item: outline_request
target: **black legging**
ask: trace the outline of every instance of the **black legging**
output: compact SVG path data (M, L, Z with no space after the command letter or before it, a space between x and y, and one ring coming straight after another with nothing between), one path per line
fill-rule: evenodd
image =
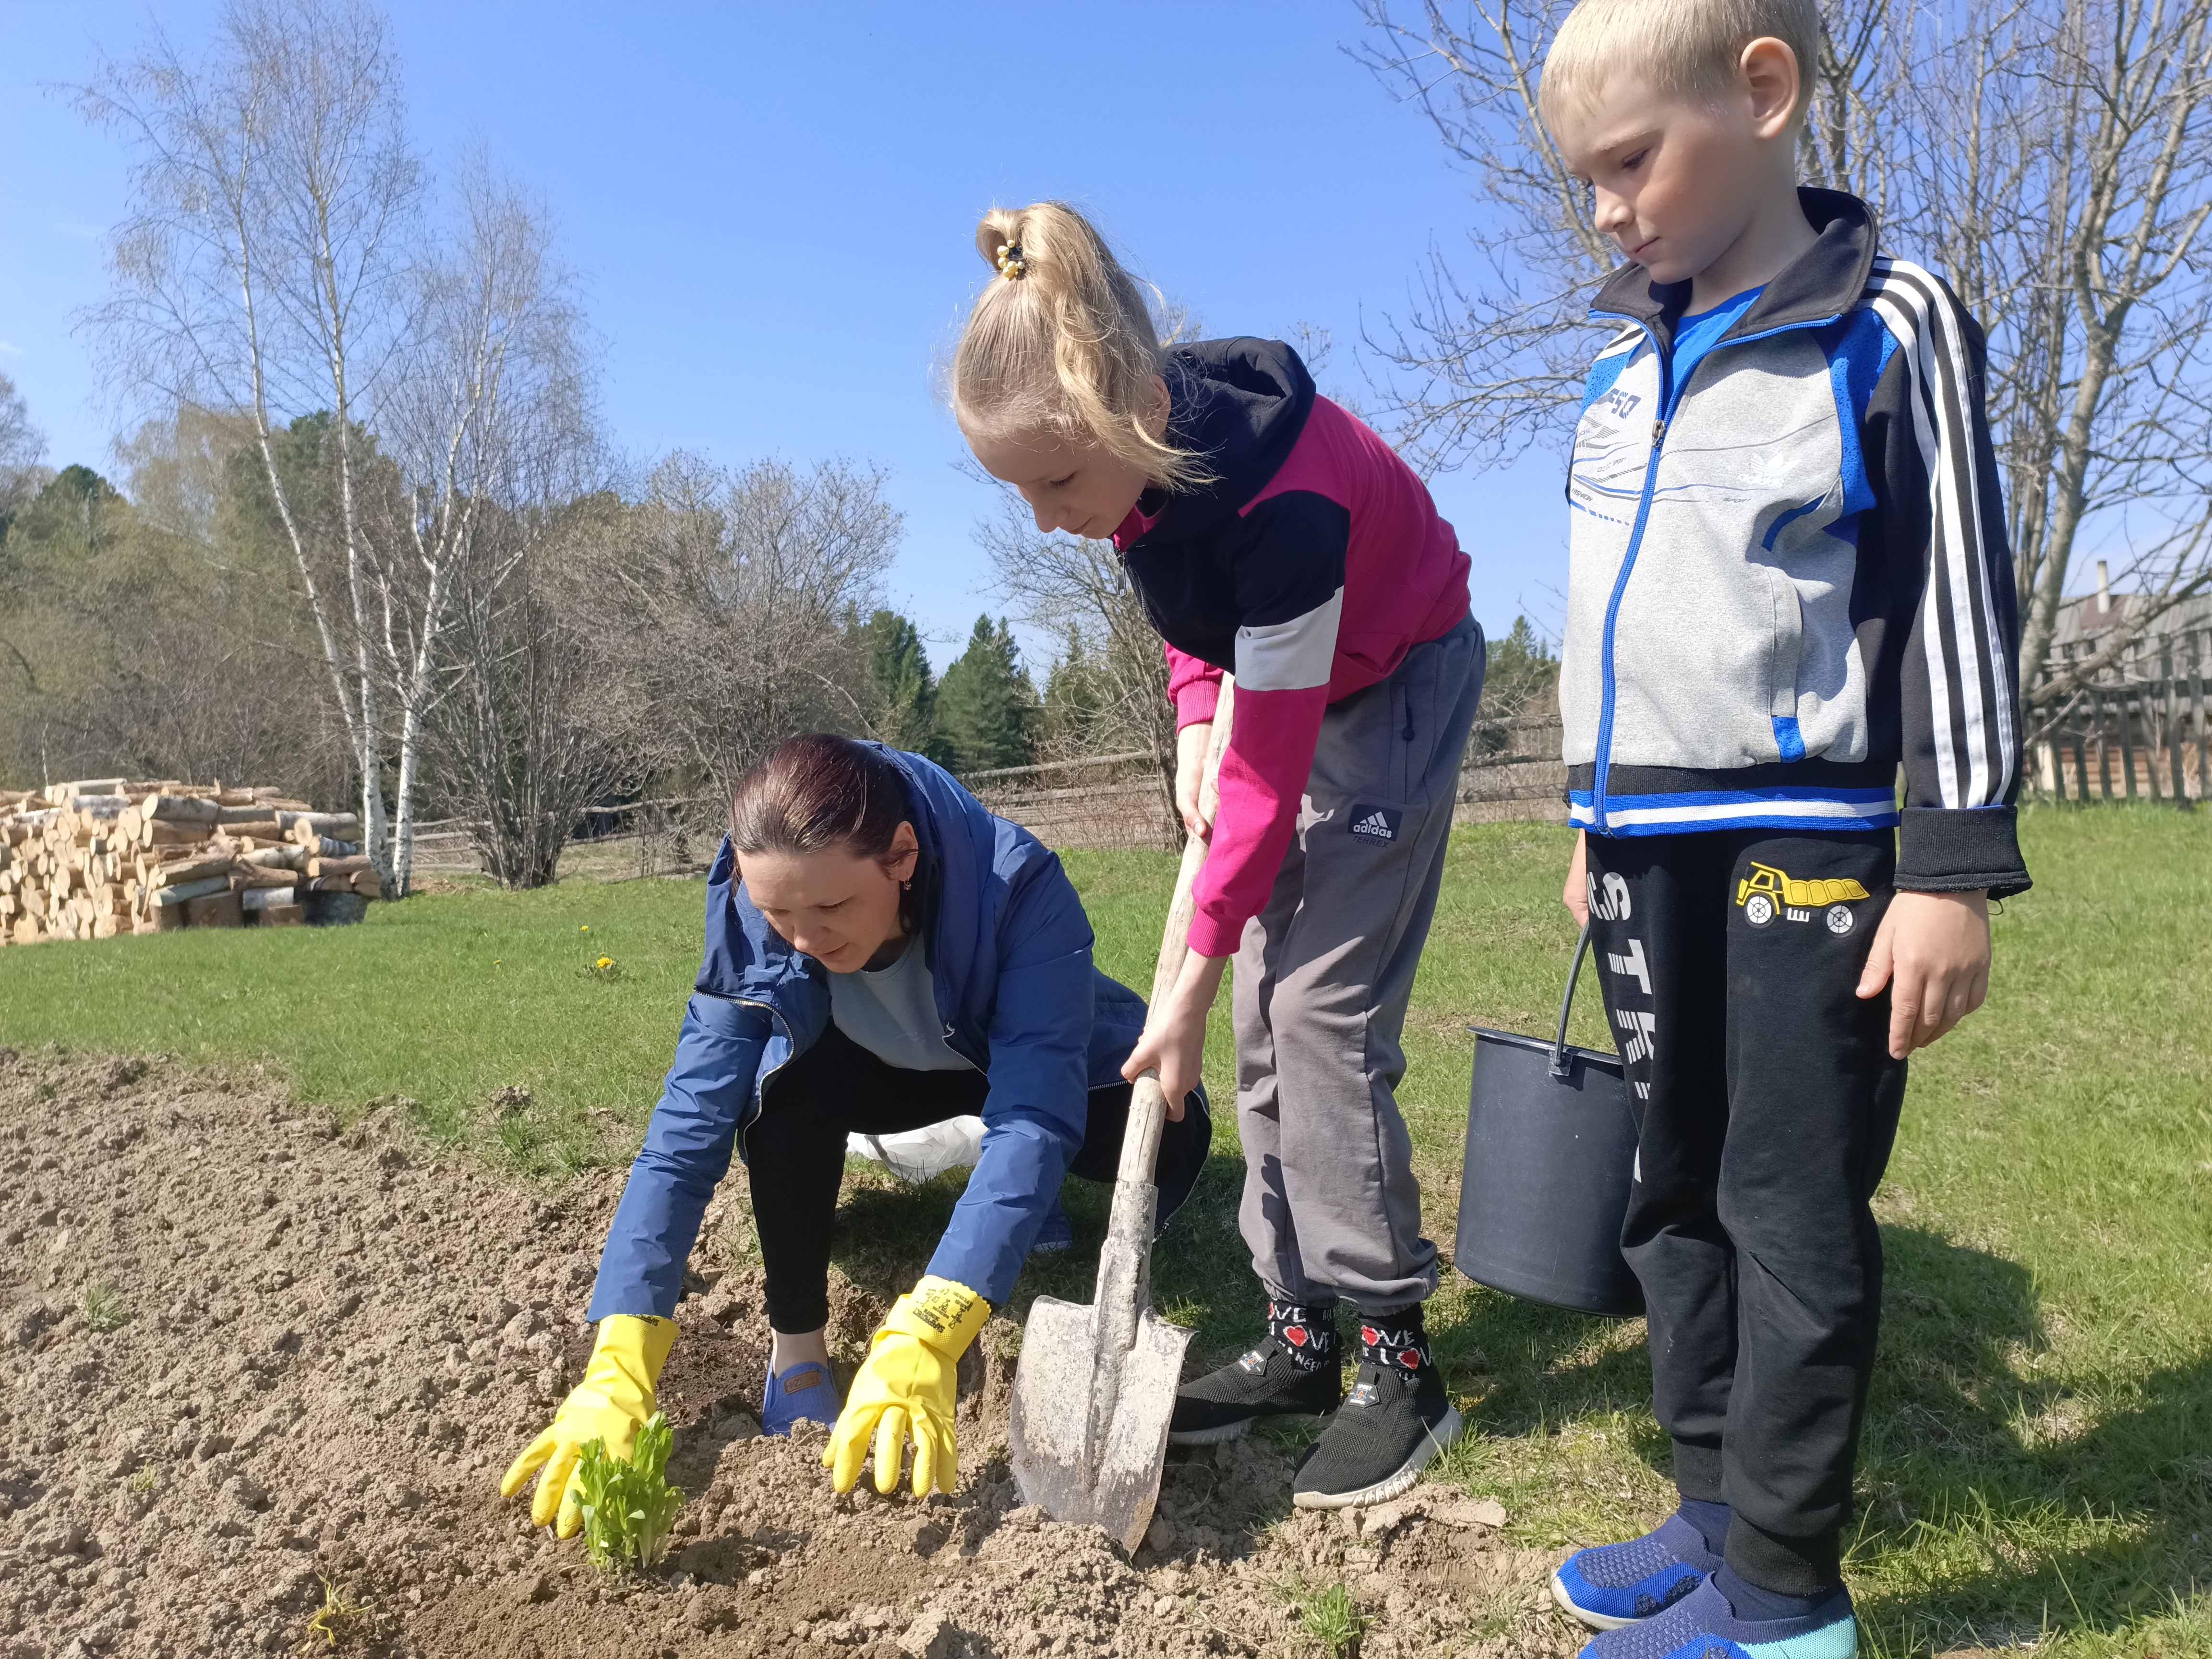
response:
M987 1075L973 1070L915 1072L892 1066L858 1045L832 1024L807 1052L779 1070L763 1089L762 1114L746 1132L748 1175L765 1273L765 1297L772 1329L795 1334L822 1329L828 1319L827 1283L832 1227L849 1133L890 1135L981 1111L988 1089ZM1165 1124L1156 1170L1162 1220L1187 1196L1206 1156L1212 1130L1203 1096L1194 1091L1182 1120ZM1091 1090L1085 1137L1069 1169L1076 1176L1106 1182L1115 1177L1132 1086L1122 1083Z

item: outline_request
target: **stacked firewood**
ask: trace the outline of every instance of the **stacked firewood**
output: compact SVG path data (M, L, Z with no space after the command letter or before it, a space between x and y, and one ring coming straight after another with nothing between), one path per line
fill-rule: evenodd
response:
M110 779L76 781L22 794L0 791L0 944L99 939L192 927L288 926L305 922L318 895L341 893L380 898L381 882L360 848L360 821L356 814L320 812L277 790Z

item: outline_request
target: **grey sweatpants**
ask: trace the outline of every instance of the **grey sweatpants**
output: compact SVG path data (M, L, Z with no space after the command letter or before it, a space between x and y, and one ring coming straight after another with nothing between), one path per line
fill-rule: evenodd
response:
M1267 906L1246 927L1233 967L1238 1125L1248 1167L1240 1222L1258 1276L1273 1298L1306 1303L1346 1297L1366 1316L1389 1315L1425 1299L1437 1288L1437 1248L1424 1236L1408 1134L1393 1093L1406 1068L1400 1039L1417 966L1436 906L1462 761L1481 690L1486 649L1471 617L1437 640L1416 647L1389 679L1328 707L1294 836Z

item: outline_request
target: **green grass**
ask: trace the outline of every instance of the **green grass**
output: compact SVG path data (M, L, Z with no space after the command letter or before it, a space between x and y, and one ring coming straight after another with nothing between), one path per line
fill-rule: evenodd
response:
M1341 1581L1318 1590L1301 1581L1293 1581L1279 1587L1279 1591L1297 1616L1302 1635L1320 1650L1325 1659L1352 1659L1357 1653L1366 1621L1353 1597Z
M703 885L694 882L637 881L616 885L574 884L514 895L481 889L370 907L366 922L347 928L184 932L82 945L58 944L0 951L0 1042L267 1065L289 1079L302 1097L354 1116L379 1101L406 1100L408 1115L437 1138L485 1137L526 1173L558 1172L619 1156L649 1115L702 951ZM495 1093L512 1087L528 1091L529 1103L494 1105Z
M1880 1204L1889 1252L1885 1334L1865 1436L1850 1569L1872 1653L1923 1653L2039 1639L2057 1653L2212 1657L2212 817L2148 806L2029 811L2021 830L2038 886L2000 915L1991 1006L1915 1064L1901 1138ZM377 907L356 929L195 934L0 951L0 1042L264 1063L344 1116L399 1096L423 1129L537 1175L627 1157L651 1109L700 949L700 884L650 881L507 895L476 891ZM1540 1309L1451 1279L1430 1313L1440 1358L1475 1427L1442 1473L1508 1505L1515 1540L1544 1547L1633 1536L1668 1507L1668 1448L1650 1415L1641 1328ZM1459 831L1408 1024L1405 1101L1437 1237L1450 1233L1471 1056L1468 1024L1548 1031L1573 939L1557 898L1568 837L1545 827L1501 825ZM1224 1116L1210 1170L1156 1264L1158 1297L1212 1354L1256 1334L1259 1311L1234 1223L1242 1172L1226 1109L1231 1067L1225 1019L1216 1019L1206 1073ZM839 1269L879 1292L905 1288L957 1197L957 1176L910 1189L856 1176L840 1224ZM1173 869L1164 854L1069 854L1110 973L1146 986ZM1038 1291L1088 1300L1095 1258L1082 1249L1024 1275L1016 1310ZM1071 1182L1067 1205L1086 1243L1103 1231L1104 1189ZM1592 986L1577 1012L1576 1041L1607 1047Z

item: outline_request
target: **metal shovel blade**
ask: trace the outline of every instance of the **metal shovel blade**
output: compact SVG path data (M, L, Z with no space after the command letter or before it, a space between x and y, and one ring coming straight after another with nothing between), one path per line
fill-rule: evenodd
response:
M1087 1307L1041 1296L1031 1305L1016 1374L1010 1431L1011 1462L1022 1497L1061 1522L1097 1525L1132 1553L1146 1535L1156 1501L1184 1352L1192 1334L1158 1317L1151 1309L1150 1263L1158 1195L1152 1182L1169 1105L1155 1068L1133 1079L1106 1238L1102 1245L1094 1301ZM1161 1006L1186 955L1195 878L1205 860L1206 842L1192 836L1184 850L1155 976L1153 1007ZM1234 684L1224 676L1204 769L1203 799L1209 806L1231 719Z
M1120 1357L1117 1375L1110 1355L1103 1370L1111 1388L1110 1412L1102 1412L1103 1434L1093 1413L1103 1371L1095 1308L1039 1296L1030 1310L1014 1384L1010 1437L1011 1462L1021 1495L1062 1522L1099 1525L1127 1551L1136 1549L1149 1526L1156 1501L1184 1352L1193 1334L1144 1309L1138 1319L1133 1346Z

